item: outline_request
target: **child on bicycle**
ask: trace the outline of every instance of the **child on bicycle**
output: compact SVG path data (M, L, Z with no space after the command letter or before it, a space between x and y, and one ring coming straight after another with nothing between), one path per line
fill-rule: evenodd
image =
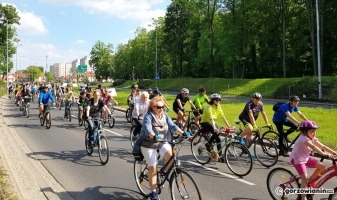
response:
M316 129L319 128L314 121L305 120L300 124L299 128L301 132L300 137L296 141L293 149L290 156L289 160L293 165L301 178L301 188L306 188L308 181L315 179L326 167L323 163L314 158L310 156L311 151L314 151L324 156L331 158L336 154L334 150L319 142L316 137ZM308 178L306 166L312 168L316 168L313 174ZM306 194L301 195L302 200L306 200Z

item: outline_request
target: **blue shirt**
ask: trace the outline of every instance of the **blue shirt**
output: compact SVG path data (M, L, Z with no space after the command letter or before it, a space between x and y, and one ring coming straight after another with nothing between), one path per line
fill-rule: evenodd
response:
M290 103L286 103L286 104L281 105L278 110L278 111L274 113L273 120L273 122L285 122L287 121L287 117L285 113L288 112L292 113L293 112L298 112L299 110L299 108L297 106L293 107L288 104Z
M54 104L55 102L54 98L51 92L49 91L46 92L42 91L38 94L40 95L39 98L39 103L48 104L49 100L50 98Z

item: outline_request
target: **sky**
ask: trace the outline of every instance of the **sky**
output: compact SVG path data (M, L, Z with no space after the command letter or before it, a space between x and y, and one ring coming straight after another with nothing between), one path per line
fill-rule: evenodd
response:
M96 42L100 41L113 44L115 51L118 44L125 43L130 39L135 38L135 30L139 27L152 28L148 26L152 23L152 18L157 18L165 15L166 9L171 2L170 0L5 0L3 4L10 4L15 6L20 17L20 25L16 26L17 30L17 36L20 41L17 45L18 53L11 58L15 66L11 71L12 73L18 70L24 69L30 65L44 66L48 65L48 72L49 66L55 63L70 63L85 56L89 56L91 49Z

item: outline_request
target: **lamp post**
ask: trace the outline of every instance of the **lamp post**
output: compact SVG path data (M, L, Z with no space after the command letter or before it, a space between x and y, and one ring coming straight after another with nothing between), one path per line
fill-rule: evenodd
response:
M155 27L156 37L156 57L155 55L156 68L155 73L156 73L155 77L156 83L156 88L157 86L157 82L159 77L158 76L158 52L157 37L157 26Z

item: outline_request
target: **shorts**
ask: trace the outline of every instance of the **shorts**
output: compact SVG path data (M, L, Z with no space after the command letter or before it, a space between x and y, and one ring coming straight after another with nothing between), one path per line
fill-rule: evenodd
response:
M178 107L173 107L173 110L177 115L179 111L180 111L184 112Z
M306 167L313 168L315 168L317 164L318 160L315 159L311 157L310 156L307 162L308 163L294 164L294 160L292 158L291 162L295 168L297 172L299 175L306 174L307 174L307 170Z
M157 159L158 155L157 149L141 147L141 151L148 165L149 166L153 166L157 165L158 161ZM164 143L162 147L159 150L159 155L162 157L167 152L172 150L172 148L170 144L166 143Z
M246 129L246 127L247 125L252 123L250 123L250 122L242 118L239 118L240 120L243 124Z
M81 111L85 110L84 109L83 106L78 106L78 110Z

